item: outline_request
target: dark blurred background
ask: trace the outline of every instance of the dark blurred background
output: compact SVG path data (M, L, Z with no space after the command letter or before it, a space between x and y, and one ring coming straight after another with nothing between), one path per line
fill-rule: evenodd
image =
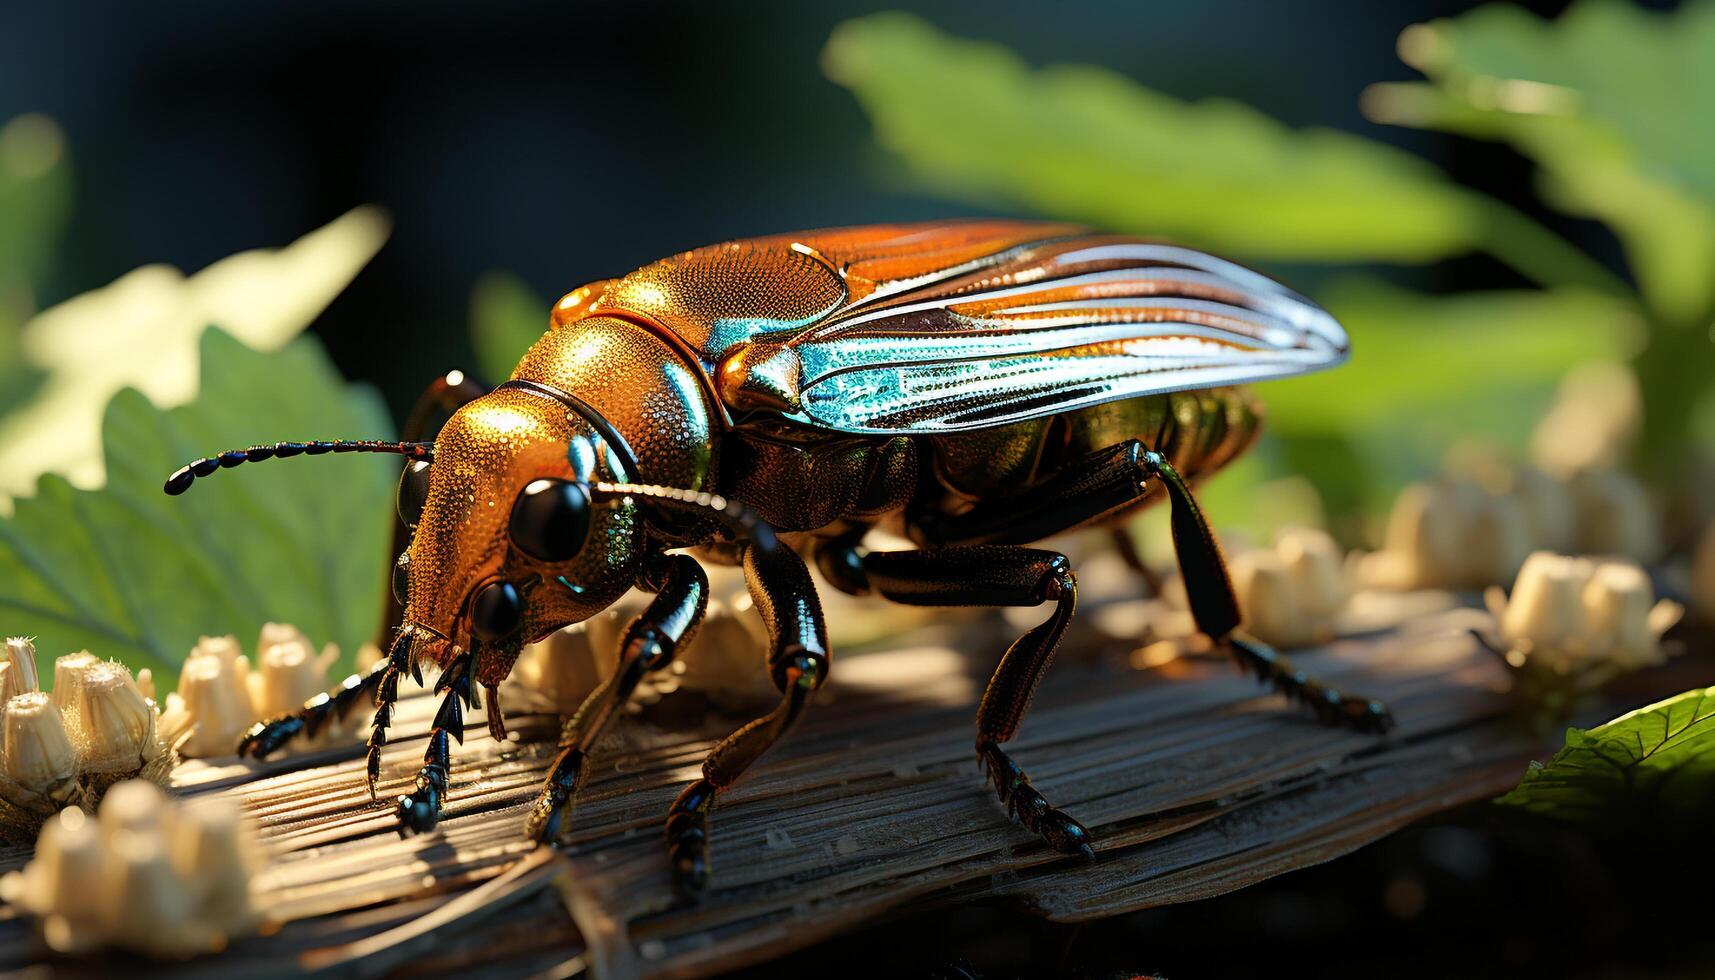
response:
M819 53L836 23L889 4L772 2L733 6L498 2L476 5L202 0L164 8L78 3L9 5L0 18L0 120L39 111L62 125L75 169L75 207L63 257L37 299L43 308L153 261L193 271L239 250L284 244L361 203L379 203L393 214L396 230L376 260L314 325L346 375L379 384L398 414L435 371L470 362L466 321L473 283L491 268L515 272L547 302L585 281L616 275L672 251L733 237L820 226L948 216L960 207L913 193L872 142L869 123L851 95L822 75ZM1461 3L1318 0L1283 5L1217 0L1197 3L928 3L913 8L951 34L1002 41L1034 63L1098 63L1183 99L1223 94L1247 102L1293 126L1328 125L1410 147L1464 182L1524 208L1604 258L1613 251L1606 231L1532 206L1526 164L1506 148L1365 121L1357 95L1370 82L1413 76L1393 52L1402 27L1473 6ZM1515 284L1514 275L1490 259L1456 259L1417 273L1434 289ZM1551 14L1561 3L1525 4Z

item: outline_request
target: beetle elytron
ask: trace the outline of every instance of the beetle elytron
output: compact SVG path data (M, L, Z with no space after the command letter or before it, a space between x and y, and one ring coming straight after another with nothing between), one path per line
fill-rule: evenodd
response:
M635 584L655 597L624 635L617 669L571 720L525 829L539 841L557 840L587 769L587 753L643 675L668 665L699 624L709 587L691 548L707 560L740 564L772 639L768 662L781 703L719 744L665 822L674 880L689 892L705 885L709 807L799 717L832 665L818 599L801 553L838 589L919 605L1055 605L1052 615L1007 650L978 707L976 751L1006 806L1058 851L1093 855L1086 829L1044 799L1005 751L1074 611L1077 580L1063 555L1022 545L1075 527L1115 523L1151 499L1169 498L1174 539L1197 627L1257 675L1333 722L1381 733L1392 724L1386 706L1315 683L1267 647L1235 633L1240 617L1218 546L1185 483L1234 459L1256 436L1259 406L1237 384L1337 365L1348 350L1343 329L1316 305L1255 272L1189 249L1050 223L978 222L863 227L738 241L690 251L568 294L510 379L486 394L454 373L430 390L400 442L275 443L203 458L172 474L165 489L176 494L216 469L273 457L358 450L407 456L398 507L413 535L395 570L403 621L387 655L368 676L249 732L239 751L259 757L372 696L378 704L367 764L372 795L399 679L426 660L439 666L442 702L414 790L397 800L402 833L434 828L448 785L450 739L463 739L463 711L485 687L493 732L505 734L497 690L526 643L601 612ZM862 539L876 525L907 535L922 550L866 552ZM417 441L435 401L453 413L432 442Z

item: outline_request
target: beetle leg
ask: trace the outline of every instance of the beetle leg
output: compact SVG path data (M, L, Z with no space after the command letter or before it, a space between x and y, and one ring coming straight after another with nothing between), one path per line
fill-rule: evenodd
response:
M1240 666L1289 697L1308 706L1325 723L1342 724L1364 732L1385 733L1395 722L1385 702L1348 694L1322 684L1268 646L1236 632L1242 618L1220 547L1203 513L1182 478L1163 455L1145 451L1140 460L1166 487L1171 503L1170 525L1191 611L1200 631L1227 648Z
M677 649L690 639L706 611L708 588L706 575L694 559L683 554L661 557L639 584L657 593L655 599L628 627L621 643L618 666L611 677L595 689L564 725L559 743L561 749L526 820L526 835L537 842L552 843L563 835L569 804L587 778L587 755L606 729L617 709L624 704L644 675L671 664Z
M312 739L333 719L343 720L361 703L372 699L390 665L387 660L381 660L365 675L352 674L336 690L318 695L305 703L301 710L257 723L248 730L236 749L236 755L261 759L272 753L300 734Z
M1171 502L1171 532L1197 629L1228 650L1240 665L1291 698L1309 706L1320 720L1370 732L1386 732L1394 723L1385 703L1344 693L1317 682L1267 646L1236 632L1242 618L1217 540L1183 478L1164 455L1147 449L1138 440L1130 440L1066 465L1045 479L1012 495L986 500L960 515L915 514L909 529L915 538L937 544L1020 543L1101 521L1146 494L1149 479L1160 480Z
M943 606L1034 606L1053 601L1056 606L1050 617L1015 641L1007 650L986 689L977 711L977 753L1001 800L1026 829L1036 833L1058 851L1094 858L1087 831L1079 822L1048 803L1022 770L1000 746L1015 735L1036 689L1053 658L1076 606L1077 582L1066 557L1053 551L998 545L981 545L917 551L875 552L862 557L861 564L868 586L893 601L914 605Z
M401 837L427 833L434 829L445 801L451 766L450 744L452 740L463 741L465 707L476 708L479 704L472 683L473 654L466 652L456 657L443 669L434 689L444 697L432 725L424 760L413 791L398 798L396 809Z
M694 894L706 886L708 875L708 814L717 794L731 787L757 759L793 725L828 674L830 655L819 599L803 561L787 546L764 549L747 544L740 553L749 591L770 635L769 673L783 696L778 706L768 714L750 722L714 747L704 762L702 778L688 785L670 808L665 827L670 863L676 888L683 894Z

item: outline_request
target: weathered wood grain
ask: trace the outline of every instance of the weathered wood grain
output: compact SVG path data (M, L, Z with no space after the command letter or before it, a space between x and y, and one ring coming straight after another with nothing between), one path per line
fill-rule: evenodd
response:
M283 974L307 968L352 976L385 973L414 958L451 972L503 965L508 971L567 970L586 963L601 977L705 975L800 948L831 934L917 909L973 900L1015 900L1053 919L1078 920L1214 895L1348 852L1418 817L1507 789L1542 745L1503 722L1499 667L1461 631L1463 610L1441 615L1421 599L1395 608L1413 617L1405 630L1372 609L1365 634L1295 658L1326 681L1391 701L1400 727L1385 739L1323 728L1218 660L1188 655L1147 670L1123 666L1132 645L1086 635L1083 655L1055 667L1016 743L1016 756L1046 795L1092 828L1099 859L1091 866L1061 857L1007 820L973 759L971 713L983 679L1010 631L997 615L917 636L923 643L841 657L826 695L748 780L718 802L711 821L713 889L695 905L672 898L659 828L668 805L716 739L746 719L712 712L696 696L671 696L615 726L576 810L572 843L564 853L532 852L519 837L524 812L552 755L553 717L511 718L524 743L493 743L476 717L455 757L448 815L435 835L399 840L386 802L407 787L422 755L432 700L403 703L385 759L383 803L369 803L355 746L261 765L190 764L177 775L182 792L232 795L251 813L276 861L260 882L263 907L282 927L235 944L224 956L174 968L179 975ZM0 922L0 966L21 967L38 955L22 922Z

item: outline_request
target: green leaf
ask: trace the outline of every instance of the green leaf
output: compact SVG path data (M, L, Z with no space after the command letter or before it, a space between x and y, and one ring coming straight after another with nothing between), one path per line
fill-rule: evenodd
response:
M201 394L195 402L163 412L132 388L121 391L107 406L102 427L109 481L100 491L77 490L59 475L43 476L33 497L18 499L14 516L0 521L0 633L36 635L44 673L51 674L53 657L81 649L155 671L160 683L170 688L185 655L200 635L236 634L247 647L267 621L292 622L316 643L337 642L347 662L375 634L383 604L392 514L389 504L397 467L374 455L348 455L272 461L204 479L181 498L161 491L166 475L192 458L263 442L328 438L386 438L392 427L380 398L367 387L344 384L313 337L301 337L275 354L258 353L217 329L208 329L200 340Z
M549 303L541 299L520 279L509 273L494 271L481 276L473 290L470 313L471 338L483 380L494 385L509 377L526 351L542 336L549 326Z
M1430 82L1376 86L1365 95L1365 110L1378 121L1438 129L1507 142L1540 164L1546 198L1563 210L1607 222L1623 240L1646 298L1657 314L1699 330L1715 299L1715 141L1715 130L1705 123L1715 117L1715 2L1690 2L1673 14L1651 13L1619 0L1583 0L1553 22L1506 3L1486 6L1455 18L1412 27L1400 36L1400 55L1429 78Z
M1217 98L1187 104L1096 66L1057 66L1034 70L1002 46L952 38L912 15L890 12L847 22L836 29L823 55L826 73L851 89L874 120L877 138L935 192L981 204L1016 204L1048 215L1175 240L1253 259L1335 262L1373 260L1418 263L1485 248L1543 282L1585 282L1612 288L1613 278L1585 256L1500 203L1458 186L1423 160L1383 143L1328 129L1293 130L1248 106Z
M1622 358L1639 340L1643 328L1635 308L1602 294L1576 290L1489 290L1438 297L1401 288L1372 277L1354 274L1334 278L1317 296L1346 327L1352 339L1352 359L1332 371L1272 382L1265 387L1273 427L1294 432L1345 433L1395 419L1444 428L1439 420L1426 418L1430 413L1454 412L1451 431L1491 430L1515 420L1526 429L1536 421L1532 413L1516 420L1496 416L1496 399L1505 404L1511 391L1554 384L1568 368L1586 360ZM1469 399L1470 416L1448 393L1482 391L1483 398ZM1474 427L1463 424L1474 418L1485 423Z
M188 277L166 265L137 268L104 287L77 296L32 318L18 337L24 363L47 376L35 395L0 419L0 513L4 513L9 496L28 492L38 475L49 472L64 474L80 487L95 488L103 481L100 428L103 406L125 386L137 388L157 404L168 407L186 402L196 393L198 337L211 322L257 349L275 350L302 331L360 271L386 239L390 222L377 208L357 208L280 249L258 249L229 256Z
M59 126L44 116L28 114L13 118L0 129L0 414L30 398L45 374L23 360L20 332L23 324L35 311L36 295L51 266L70 212L73 185Z
M1352 338L1352 359L1332 371L1271 382L1257 390L1268 407L1268 430L1298 444L1335 442L1366 464L1300 473L1333 491L1326 495L1337 504L1357 495L1357 487L1343 487L1340 481L1357 481L1372 504L1425 473L1449 446L1478 432L1501 448L1523 452L1536 422L1550 403L1559 378L1572 366L1592 359L1623 360L1638 342L1643 327L1635 307L1603 294L1585 290L1496 290L1437 297L1406 290L1367 276L1349 275L1331 280L1318 296L1347 328Z
M1565 746L1545 764L1533 764L1517 787L1499 799L1498 803L1543 816L1595 826L1631 823L1640 818L1678 823L1697 819L1699 829L1707 830L1701 819L1715 810L1715 687L1693 690L1637 710L1589 731L1568 728Z

